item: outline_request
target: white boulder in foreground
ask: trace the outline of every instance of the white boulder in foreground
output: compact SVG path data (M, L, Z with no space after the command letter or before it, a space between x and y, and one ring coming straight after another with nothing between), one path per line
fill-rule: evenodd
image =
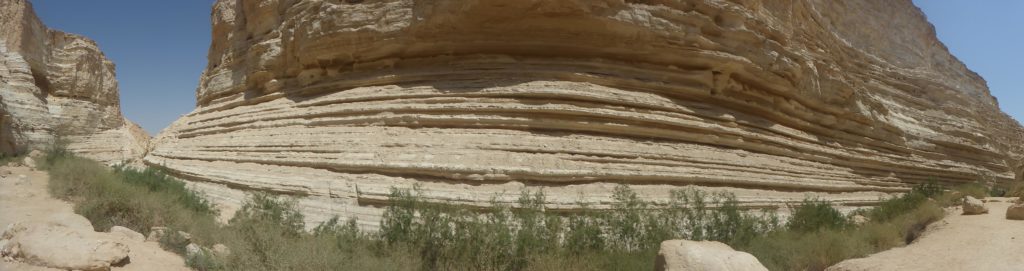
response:
M13 223L7 227L0 238L2 245L0 252L3 256L20 260L34 265L67 270L110 270L111 266L127 263L128 259L129 248L124 244L116 242L91 238L91 233L80 232L65 225L54 223Z
M983 214L988 213L988 209L981 200L978 199L971 196L965 196L963 200L963 215L970 215Z
M719 242L709 241L670 240L662 242L657 259L655 270L664 271L768 271L752 254L736 251L727 245Z

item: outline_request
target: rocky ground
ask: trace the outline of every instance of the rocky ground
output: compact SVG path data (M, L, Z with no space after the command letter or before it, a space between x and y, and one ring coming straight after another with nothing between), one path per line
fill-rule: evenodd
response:
M929 226L923 236L910 245L878 253L865 258L846 261L828 269L834 271L901 270L909 271L914 270L1022 270L1024 263L1024 221L1016 220L1009 220L1005 218L1007 208L1011 206L1014 199L1004 198L988 198L986 205L990 211L986 214L974 215L962 215L960 208L948 209L946 218Z
M134 236L130 234L95 232L87 219L74 213L72 204L51 197L47 190L48 176L45 172L32 170L27 167L0 167L0 226L10 229L14 225L22 225L26 228L21 241L21 250L26 251L33 248L43 252L35 256L36 260L6 256L0 263L0 270L61 270L41 267L47 265L53 266L54 262L65 264L93 260L104 255L95 255L95 252L113 246L115 251L127 248L129 261L121 266L114 266L112 270L188 270L183 259L179 256L161 249L157 242L145 242L141 235ZM31 238L34 232L38 238Z

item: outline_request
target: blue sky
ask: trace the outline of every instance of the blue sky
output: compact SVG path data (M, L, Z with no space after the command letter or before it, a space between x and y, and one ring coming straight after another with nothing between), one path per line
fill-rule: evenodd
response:
M915 4L921 8L935 27L940 40L949 48L951 52L971 69L985 78L993 95L999 100L1002 110L1012 116L1019 122L1024 121L1024 71L1019 64L1024 62L1024 17L1020 13L1024 8L1024 1L1014 0L991 0L987 1L955 0L913 0Z
M195 108L195 91L200 76L207 63L206 58L211 39L210 19L212 0L32 0L37 14L48 27L83 35L97 41L101 49L116 65L117 78L120 84L122 110L129 119L138 123L150 133L154 135L182 115Z
M206 64L207 49L210 43L209 17L213 0L33 0L36 12L48 26L68 32L81 34L96 40L106 55L116 63L121 92L122 109L127 117L143 126L150 134L156 134L180 116L191 111L195 103L194 92L200 75ZM999 99L1002 109L1018 120L1024 120L1024 92L1018 89L1024 85L1024 70L1019 67L1024 62L1024 17L1018 14L1024 7L1024 1L1012 0L991 0L979 5L979 1L914 0L936 27L939 37L960 60L987 80L993 94Z

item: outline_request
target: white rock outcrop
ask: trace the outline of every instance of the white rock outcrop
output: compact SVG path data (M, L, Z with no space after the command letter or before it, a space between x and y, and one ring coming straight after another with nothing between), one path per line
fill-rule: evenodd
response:
M109 163L140 158L147 152L149 137L142 129L122 116L114 64L104 56L94 41L84 37L47 28L34 13L31 3L25 0L0 0L0 155L22 154L32 150L47 148L59 135L69 142L68 148L84 156Z
M294 196L312 224L337 215L358 218L361 226L374 227L391 187L409 188L419 184L426 199L486 206L491 199L514 204L518 190L543 187L554 209L572 210L578 201L605 208L616 185L625 183L649 200L666 200L671 189L685 186L732 192L747 206L783 205L812 195L846 205L868 204L933 179L952 185L981 180L996 183L1011 182L1020 163L1021 126L999 109L984 80L947 52L923 14L910 0L825 1L819 0L722 1L408 0L352 1L274 0L215 1L209 62L196 90L197 108L160 133L145 162L166 167L223 205L236 207L250 189Z
M765 271L769 270L761 264L753 255L745 252L736 251L727 245L719 242L708 241L670 240L662 242L658 255L655 270L662 271Z
M978 199L971 196L965 196L962 201L962 207L964 215L970 215L983 214L988 213L989 209L985 206L984 202Z
M5 257L9 257L28 262L35 265L68 270L110 270L111 266L126 263L130 249L124 244L94 237L91 232L81 232L65 225L50 223L15 223L8 226L0 238L3 244L0 248L0 253Z

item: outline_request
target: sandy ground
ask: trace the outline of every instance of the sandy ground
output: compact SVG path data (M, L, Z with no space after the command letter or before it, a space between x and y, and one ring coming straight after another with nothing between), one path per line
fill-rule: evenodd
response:
M93 231L87 219L74 213L72 204L51 197L47 190L48 175L44 172L32 170L26 167L2 167L0 170L10 170L12 174L4 178L0 178L0 228L15 222L40 222L55 221L70 222L63 224L81 225L75 229L85 231ZM128 246L130 250L129 255L130 263L122 267L116 267L112 270L189 270L180 256L163 250L154 242L144 242L128 239L115 234L101 233L101 237L120 242ZM18 262L0 261L0 270L59 270L38 267Z
M988 198L999 202L988 201L989 214L979 215L962 215L960 209L949 209L944 219L931 225L923 236L910 245L878 253L865 258L846 261L828 269L838 271L897 270L905 271L922 270L932 271L941 270L981 270L990 271L1013 270L1024 270L1024 221L1009 220L1005 219L1006 210L1014 199L1006 198Z

